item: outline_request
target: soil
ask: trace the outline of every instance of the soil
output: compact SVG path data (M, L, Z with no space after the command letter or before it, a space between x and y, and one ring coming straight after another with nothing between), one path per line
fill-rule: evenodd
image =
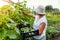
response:
M51 40L60 40L60 31L55 37L51 38Z

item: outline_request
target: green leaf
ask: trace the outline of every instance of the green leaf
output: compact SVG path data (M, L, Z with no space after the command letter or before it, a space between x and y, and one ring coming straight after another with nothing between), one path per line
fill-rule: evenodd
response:
M13 30L8 30L7 36L11 39L16 39L17 37L16 31L15 33Z
M6 36L7 31L3 28L0 28L0 40L4 39Z

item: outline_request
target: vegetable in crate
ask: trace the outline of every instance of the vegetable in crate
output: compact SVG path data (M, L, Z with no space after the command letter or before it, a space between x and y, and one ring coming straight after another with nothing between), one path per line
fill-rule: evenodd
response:
M21 32L22 37L25 38L26 38L39 35L38 32L40 30L34 30L36 31L25 32Z

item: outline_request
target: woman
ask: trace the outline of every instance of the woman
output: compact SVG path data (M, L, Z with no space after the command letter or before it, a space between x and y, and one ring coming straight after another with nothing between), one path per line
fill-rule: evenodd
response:
M31 14L27 14L24 10L23 13L25 15L30 16L34 18L35 20L33 26L34 30L39 30L39 35L38 36L34 36L33 39L34 40L46 40L46 33L47 25L47 21L45 15L45 11L43 6L40 5L35 9L36 15Z

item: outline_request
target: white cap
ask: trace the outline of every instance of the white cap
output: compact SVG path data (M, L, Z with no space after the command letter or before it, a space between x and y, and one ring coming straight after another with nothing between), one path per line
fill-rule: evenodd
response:
M36 13L39 14L45 14L45 8L41 5L37 6L37 8L35 10Z

